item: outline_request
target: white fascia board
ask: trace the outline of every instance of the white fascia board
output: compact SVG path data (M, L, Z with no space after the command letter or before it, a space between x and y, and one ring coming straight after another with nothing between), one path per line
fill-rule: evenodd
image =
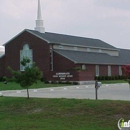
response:
M126 65L124 64L120 64L114 63L116 64L112 63L101 63L103 64L99 63L101 64L97 63L85 62L80 62L76 64L85 64L98 65Z
M118 49L107 48L99 47L89 46L77 45L75 43L75 45L63 43L57 43L59 42L56 43L50 42L50 44L54 44L55 46L55 44L68 46L77 47L83 47L87 48L85 47L89 48L102 49L109 50L113 50L118 51L120 49L116 48Z
M25 32L25 31L30 33L35 36L47 42L47 43L51 43L49 41L37 35L30 31L26 29L25 29L11 39L2 45L4 46L13 40L24 32Z
M26 31L39 38L43 40L48 43L50 43L50 41L48 41L48 40L43 38L38 35L37 35L32 32L28 30L26 30Z
M13 40L25 31L27 30L25 29L22 31L11 39L2 45L4 46Z

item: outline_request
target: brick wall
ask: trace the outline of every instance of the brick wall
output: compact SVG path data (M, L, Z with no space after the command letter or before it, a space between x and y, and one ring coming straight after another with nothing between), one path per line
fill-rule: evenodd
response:
M119 74L119 66L115 65L111 66L111 75L114 76L118 76Z
M12 69L16 70L20 70L20 50L22 50L24 44L28 44L31 50L32 48L33 52L33 60L39 68L43 72L46 77L47 74L47 77L49 72L50 74L50 46L43 40L31 34L26 31L24 31L24 32L8 43L5 47L5 56L0 59L0 76L5 76L3 75L10 76L11 76L10 72L7 69L8 66L12 67ZM83 65L81 64L76 64L72 61L62 56L55 52L53 54L53 68L55 72L66 72L76 67L80 67ZM76 76L75 77L73 80L77 81L79 80L83 81L88 80L93 80L95 76L95 65L87 64L86 63L86 67L87 71L75 72L72 73ZM99 65L100 69L100 76L107 76L108 74L108 65ZM120 75L119 74L119 67L115 65L113 65L111 66L111 70L112 76Z
M31 34L25 31L24 32L13 40L8 43L5 47L5 53L6 57L5 62L5 72L7 76L10 76L10 72L8 72L6 68L9 66L13 68L12 69L16 70L20 70L20 50L22 50L24 44L28 44L31 50L32 48L33 52L33 62L36 62L36 64L42 72L43 71L46 75L47 71L51 70L50 69L50 65L49 67L50 61L50 50L49 46L46 42Z
M100 70L99 75L102 76L107 76L108 74L108 66L106 65L99 65L99 72Z
M77 71L73 72L75 71L70 72L58 71L59 72L55 71L51 71L53 72L48 72L46 79L49 81L85 81L94 80L94 75L93 77L92 73L86 71L82 71L76 72Z
M53 54L53 67L54 71L68 71L70 69L75 67L74 61L73 63L71 60L70 60L62 56L55 52Z
M4 56L0 58L0 77L6 76L5 75L5 56Z

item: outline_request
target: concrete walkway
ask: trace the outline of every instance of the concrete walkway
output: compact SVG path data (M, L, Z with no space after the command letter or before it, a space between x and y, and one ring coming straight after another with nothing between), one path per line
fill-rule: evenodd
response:
M94 84L92 85L84 85L70 86L50 88L31 89L29 89L30 97L47 98L68 98L85 99L95 99L95 89ZM101 86L98 90L98 99L102 99L119 100L130 100L130 94L129 85L125 83L126 84L106 84ZM0 95L1 93L3 96L20 97L27 97L26 90L12 90L8 91L0 91Z

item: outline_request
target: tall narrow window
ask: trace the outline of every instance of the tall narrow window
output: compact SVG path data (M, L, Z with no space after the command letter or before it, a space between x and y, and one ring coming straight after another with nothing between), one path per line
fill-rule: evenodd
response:
M96 69L95 67L96 71L96 76L99 76L99 65L96 65Z
M87 51L90 52L90 48L87 48Z
M78 50L78 48L76 47L74 47L74 50Z
M119 75L122 76L122 70L120 65L119 68Z
M51 48L50 53L50 70L53 71L53 50Z
M108 66L108 76L111 76L111 66Z
M82 65L82 70L86 70L86 65Z
M63 49L63 46L61 45L59 45L59 49Z
M27 64L27 66L32 67L33 60L33 56L32 51L33 50L29 49L29 45L27 44L26 43L23 47L23 50L20 50L20 63L23 59L24 58L28 58L30 61L31 62ZM23 71L24 71L25 67L26 66L21 65L21 62L20 64L20 70Z
M100 48L99 50L100 54L102 51Z

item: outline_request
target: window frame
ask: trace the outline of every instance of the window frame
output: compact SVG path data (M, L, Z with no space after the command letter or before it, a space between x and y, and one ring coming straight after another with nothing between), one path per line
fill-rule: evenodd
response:
M24 44L23 47L22 51L21 49L20 52L20 71L24 71L26 66L29 66L29 68L31 68L33 63L33 50L29 48L29 45L28 44ZM21 60L22 62L23 58L28 58L30 61L30 63L29 63L25 66L21 65Z
M119 76L122 76L122 66L119 66Z
M100 76L100 70L99 65L96 65L95 68L95 74L96 76Z
M111 65L108 65L108 76L111 76Z

